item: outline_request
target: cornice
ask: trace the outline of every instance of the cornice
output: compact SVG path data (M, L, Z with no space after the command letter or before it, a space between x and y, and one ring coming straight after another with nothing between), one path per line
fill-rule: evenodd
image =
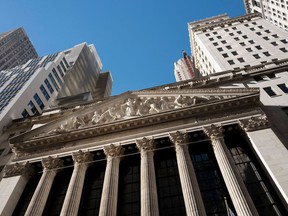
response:
M250 21L252 19L256 17L262 18L260 17L262 17L260 13L252 13L250 14L246 14L246 15L233 18L231 18L214 23L210 23L205 25L196 27L192 27L192 29L190 29L194 32L201 31L211 30L217 27L225 27L223 26L228 25L237 22L242 22L246 20Z

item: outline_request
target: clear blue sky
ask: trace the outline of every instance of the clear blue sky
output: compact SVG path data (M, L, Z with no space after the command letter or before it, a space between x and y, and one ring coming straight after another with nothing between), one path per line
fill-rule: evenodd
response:
M81 42L94 43L104 66L103 70L111 71L113 78L113 95L130 90L137 90L163 84L174 82L173 63L181 57L181 50L186 50L187 54L191 54L187 23L193 21L225 13L232 17L244 15L245 13L243 0L80 0L0 0L0 33L23 26L40 56L49 54L69 48Z

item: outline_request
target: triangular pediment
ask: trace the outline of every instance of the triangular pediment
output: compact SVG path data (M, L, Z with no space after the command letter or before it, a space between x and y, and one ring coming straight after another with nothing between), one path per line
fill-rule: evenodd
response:
M161 119L158 121L169 121L171 113L179 112L183 110L194 110L189 112L192 115L197 114L199 116L206 114L201 109L208 111L210 110L222 112L221 108L223 108L225 103L232 100L234 101L242 98L248 98L254 95L254 100L259 100L259 90L252 88L213 88L209 89L196 89L150 90L146 90L129 92L87 105L81 106L75 111L35 129L10 140L11 144L15 149L17 143L27 143L35 141L42 143L49 142L49 139L57 137L59 142L64 141L65 136L76 139L80 131L88 136L96 136L118 127L119 130L135 126L140 127L142 123L153 123L153 118ZM219 108L211 108L214 104ZM239 106L242 103L238 102Z

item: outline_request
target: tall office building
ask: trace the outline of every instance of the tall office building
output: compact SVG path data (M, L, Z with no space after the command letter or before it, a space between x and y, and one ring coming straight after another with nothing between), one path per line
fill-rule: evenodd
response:
M14 30L13 30L3 33L0 34L0 71L3 70L11 68L25 63L29 60L33 58L37 58L38 57L37 53L27 35L23 28L19 28Z
M272 24L257 14L251 14L234 18L230 18L226 15L222 15L197 21L192 22L188 24L192 54L194 58L196 70L197 68L203 76L226 70L234 69L251 66L259 65L266 62L284 58L288 55L288 50L287 46L288 42L287 37L287 32Z
M183 56L183 57L176 62L174 64L174 75L176 79L176 81L180 81L189 79L193 79L198 77L198 74L194 66L193 59L184 51L182 52Z
M287 13L288 7L288 1L284 0L244 0L245 7L246 11L247 14L252 13L259 13L263 15L261 16L275 25L280 27L288 31L288 20L287 22L288 16L288 11Z
M64 51L30 60L25 64L6 70L0 71L0 153L0 167L6 164L10 157L4 157L9 151L8 138L13 135L7 133L6 129L14 120L40 114L45 110L60 106L65 107L76 103L81 104L92 100L99 99L110 96L112 87L112 79L109 72L101 73L102 64L94 46L82 43Z

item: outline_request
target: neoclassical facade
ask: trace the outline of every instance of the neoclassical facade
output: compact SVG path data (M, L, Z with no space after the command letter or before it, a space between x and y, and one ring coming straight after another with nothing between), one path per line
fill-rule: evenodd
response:
M0 184L0 215L110 215L152 215L226 215L230 212L239 215L287 215L288 189L288 153L286 148L270 127L269 120L261 108L258 88L195 88L190 80L172 89L164 86L138 91L129 92L100 101L38 116L22 122L17 122L17 128L35 125L32 129L11 139L10 144L15 156L12 162L4 168L4 176Z

